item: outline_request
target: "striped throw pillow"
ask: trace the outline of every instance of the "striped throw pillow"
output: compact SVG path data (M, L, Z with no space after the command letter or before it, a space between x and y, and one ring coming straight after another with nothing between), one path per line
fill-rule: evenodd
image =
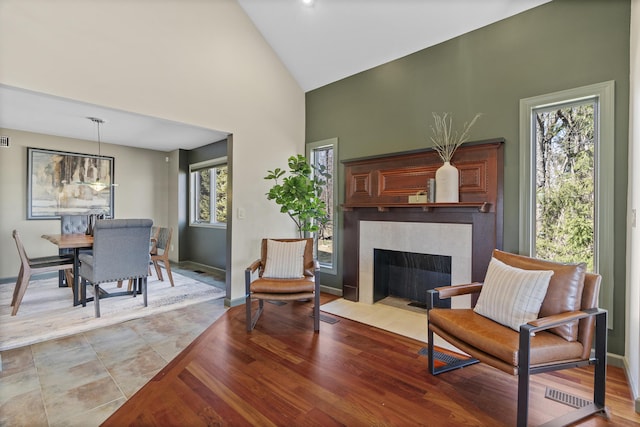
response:
M550 279L554 272L550 270L524 270L510 266L492 257L490 262L483 286L476 305L474 311L479 314L518 331L520 326L538 318L538 314L547 291Z
M303 277L304 255L306 245L306 241L302 240L301 241L283 242L268 239L267 242L267 256L265 268L262 278L278 278L291 279Z

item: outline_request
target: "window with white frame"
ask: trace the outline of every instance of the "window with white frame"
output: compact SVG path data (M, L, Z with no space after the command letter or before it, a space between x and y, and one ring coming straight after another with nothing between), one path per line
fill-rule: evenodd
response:
M599 305L613 311L613 217L614 81L602 83L520 100L520 188L521 200L520 253L561 262L586 262L589 270L603 276ZM612 314L608 326L612 325Z
M326 204L329 221L317 232L317 257L322 271L327 273L336 274L337 270L337 252L338 228L336 222L337 179L338 149L338 142L337 138L330 139L307 144L306 149L309 162L315 170L323 170L329 173L331 177L327 179L322 191L321 198Z
M225 157L190 165L190 224L196 226L204 226L225 227L227 220L227 159Z

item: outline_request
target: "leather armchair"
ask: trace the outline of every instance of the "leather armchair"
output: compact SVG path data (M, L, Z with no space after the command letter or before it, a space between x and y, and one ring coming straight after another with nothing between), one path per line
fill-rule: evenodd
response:
M319 262L313 258L313 238L304 239L270 239L279 242L294 242L305 241L303 260L303 274L301 278L285 279L263 277L268 257L268 239L263 239L261 246L261 257L252 263L245 271L246 295L246 327L248 332L252 331L264 308L264 300L275 301L291 301L312 299L314 305L313 309L314 331L319 332L320 314L319 310L320 302L319 298L320 292L319 287L320 283L319 276ZM258 300L259 304L257 311L252 314L252 306L253 300ZM253 280L253 276L257 272L259 276Z
M545 372L589 365L594 365L594 394L593 403L556 420L554 425L567 425L596 413L609 417L605 403L607 312L597 307L601 276L596 274L580 272L579 265L567 265L508 253L496 250L493 257L511 266L526 270L554 270L553 291L549 285L540 313L542 317L520 326L519 332L491 320L469 309L450 309L434 308L435 300L466 294L480 294L483 284L479 283L442 287L428 291L427 305L428 339L428 366L430 374L435 375L475 363L481 362L518 377L517 427L527 426L530 375ZM474 358L463 363L457 363L436 368L434 362L434 333ZM591 356L592 344L595 336L595 355ZM567 310L575 303L575 309Z

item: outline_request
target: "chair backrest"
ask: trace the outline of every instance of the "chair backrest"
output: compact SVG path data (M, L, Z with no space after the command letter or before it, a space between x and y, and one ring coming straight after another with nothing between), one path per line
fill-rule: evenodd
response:
M172 235L172 228L162 227L158 227L155 237L156 236L157 241L156 248L162 249L165 253L168 247L169 247Z
M97 220L94 229L93 258L93 275L94 283L131 278L146 277L148 273L148 266L150 261L149 246L153 221L149 219L119 219L115 220Z
M88 215L61 215L61 234L67 234L86 233L89 223L89 219Z
M584 287L586 267L584 263L571 264L561 263L505 252L498 250L493 250L493 257L513 267L528 270L551 270L555 273L551 277L545 298L540 309L539 316L544 317L560 313L580 310L581 306ZM576 341L578 337L578 321L548 330L558 335L569 341Z
M21 263L25 268L28 267L29 263L29 259L27 255L23 245L20 238L19 234L17 230L13 230L12 235L15 241L19 255Z
M601 281L601 276L598 274L590 273L586 273L581 303L581 309L597 308L599 303L599 293ZM595 317L591 316L587 318L580 320L578 331L578 341L582 343L583 347L582 359L587 359L590 355L594 335L595 323Z
M267 240L273 240L283 242L291 242L304 240L306 243L303 262L304 268L304 275L310 277L314 276L315 273L314 270L315 265L313 256L314 242L313 238L294 238L290 239L262 239L261 250L261 263L263 267L266 263L267 255ZM263 270L258 273L262 276Z

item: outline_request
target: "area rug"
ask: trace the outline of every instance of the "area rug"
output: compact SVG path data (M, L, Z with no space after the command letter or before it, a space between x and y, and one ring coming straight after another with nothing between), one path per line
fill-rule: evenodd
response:
M426 343L427 341L427 320L426 311L422 312L409 310L380 303L370 304L350 301L343 298L340 298L319 306L321 311L369 325ZM457 352L461 351L436 335L434 345L447 350Z
M144 307L142 294L135 297L129 295L100 299L101 318L94 318L94 302L88 302L86 307L73 305L71 288L58 288L58 278L32 280L27 289L16 316L11 316L11 301L14 287L12 283L0 284L0 351L19 347L66 336L147 316L172 310L194 304L223 297L225 293L222 289L173 272L175 287L172 287L165 273L165 281L159 281L155 275L148 277L148 306ZM101 285L108 292L122 291L115 282ZM92 297L92 287L87 287L87 295ZM123 287L127 286L126 280Z
M321 311L349 319L395 333L424 342L426 342L427 335L426 326L426 313L419 313L378 303L376 304L366 304L358 302L354 302L340 298L319 306Z

